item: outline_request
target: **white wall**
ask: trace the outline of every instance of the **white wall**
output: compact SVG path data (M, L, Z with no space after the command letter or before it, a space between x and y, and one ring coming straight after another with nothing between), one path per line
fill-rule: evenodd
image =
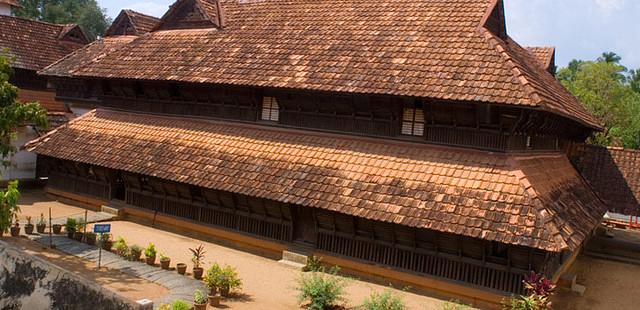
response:
M0 180L30 179L34 179L36 175L36 154L25 151L18 151L11 159L11 167L0 169L1 177L0 175ZM19 150L28 142L38 137L38 136L34 129L28 125L24 127L20 127L17 132L17 138L12 144Z
M0 3L0 15L9 16L11 15L11 6L7 4L3 3Z

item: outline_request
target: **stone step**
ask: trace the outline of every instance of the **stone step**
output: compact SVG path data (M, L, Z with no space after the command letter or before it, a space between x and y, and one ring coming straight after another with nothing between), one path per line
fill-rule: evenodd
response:
M309 255L305 253L300 251L284 250L283 253L282 260L298 264L306 265L308 261Z
M101 212L107 213L115 216L118 217L121 215L121 209L111 206L107 206L103 205L102 207L101 205Z
M284 260L280 260L277 262L287 267L300 271L304 271L304 269L306 266L306 264L303 264L290 261L286 260L282 259Z

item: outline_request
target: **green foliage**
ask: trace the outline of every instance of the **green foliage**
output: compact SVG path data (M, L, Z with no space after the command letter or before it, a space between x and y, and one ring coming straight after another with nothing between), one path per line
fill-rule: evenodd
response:
M77 224L76 229L78 231L84 231L86 224L83 218L78 218L76 221Z
M308 258L306 266L304 267L304 271L319 271L322 267L322 257L314 256L312 256Z
M206 286L211 289L212 288L218 288L220 280L219 279L222 273L222 269L219 264L215 263L206 271L206 272L203 277L203 280Z
M628 71L624 66L620 65L621 58L613 53L606 53L596 61L572 61L569 66L560 70L557 77L565 87L585 105L587 109L603 123L606 127L604 132L595 134L590 140L591 143L607 146L618 146L636 149L640 148L640 94L638 84L640 80L636 71Z
M461 303L461 302L457 300L453 300L451 301L445 302L442 307L442 310L465 310L470 309L470 307Z
M381 293L377 292L373 292L363 303L362 308L366 310L403 310L407 309L401 296L395 294L389 290L387 290Z
M231 266L227 265L223 267L216 263L208 269L203 277L203 281L208 288L215 288L233 290L242 288L242 282L235 268Z
M302 274L297 281L298 285L296 289L299 292L298 297L298 302L308 302L308 309L315 310L319 310L328 309L335 306L339 303L344 301L344 293L347 282L345 278L337 276L339 269L336 267L331 270L329 274L319 271L313 272L310 274Z
M122 237L118 237L116 241L113 245L113 249L114 248L116 253L121 256L125 256L127 255L129 251L128 246L124 238Z
M19 0L22 7L14 12L18 16L36 20L60 24L76 23L80 26L89 40L92 41L103 34L111 22L110 18L107 15L105 9L99 6L96 0Z
M8 184L7 189L0 191L0 231L3 233L7 233L11 225L12 218L19 212L19 208L17 204L20 194L18 190L18 181L13 181Z
M191 308L191 306L184 301L179 299L175 300L174 300L171 305L171 310L190 310Z
M127 258L132 261L136 261L139 260L141 255L143 251L143 248L137 245L132 245L134 246L129 247Z
M503 308L505 310L540 310L543 308L538 307L534 296L519 296L508 299Z
M146 257L156 257L157 252L154 244L150 242L147 248L145 248L144 253Z
M204 250L204 246L202 245L197 246L199 247L192 249L193 248L188 249L192 252L192 261L194 264L194 268L200 268L201 266L202 260L204 259L206 251Z
M166 256L162 253L160 253L160 261L164 261L169 260L171 259L167 256Z
M41 226L45 226L46 224L46 223L43 213L41 213L40 217L37 223L37 225Z
M65 225L65 229L67 233L72 233L76 232L77 228L77 220L73 218L67 218Z
M196 289L194 293L194 303L197 304L201 305L207 303L207 296L201 290L197 289Z

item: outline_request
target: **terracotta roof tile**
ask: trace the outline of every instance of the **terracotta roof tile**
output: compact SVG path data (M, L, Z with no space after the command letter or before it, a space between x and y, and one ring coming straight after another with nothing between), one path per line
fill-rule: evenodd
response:
M93 164L231 192L356 215L371 219L471 236L481 235L484 239L507 242L552 251L577 248L599 222L605 208L577 174L564 154L539 155L527 157L399 142L394 142L220 122L99 110L79 118L28 144L28 149L42 155ZM530 184L533 195L523 189ZM454 170L455 178L444 170ZM502 202L494 202L493 197L501 197Z
M23 7L19 4L18 0L0 0L0 4L1 3L7 4L14 7Z
M0 16L0 54L7 54L11 57L16 57L12 67L30 70L40 70L71 52L83 46L85 44L62 40L60 39L66 34L77 27L77 25L59 25L25 19L17 17L7 16Z
M142 36L122 48L77 70L75 76L195 82L291 88L340 92L412 96L438 99L471 101L535 107L570 118L594 128L601 128L596 119L553 78L539 69L535 59L511 40L505 42L490 33L480 25L496 1L460 0L438 0L430 1L396 0L365 1L359 0L300 0L243 1L237 0L204 0L195 2L219 3L224 10L226 26L221 28L156 31ZM64 75L65 71L53 66L43 73L50 75Z
M121 35L141 35L149 32L157 25L160 20L159 18L151 16L131 10L127 9L121 11L117 17L114 20L109 28L105 32L105 37Z
M536 58L538 62L545 70L549 70L551 66L555 65L553 61L555 53L555 47L525 47Z

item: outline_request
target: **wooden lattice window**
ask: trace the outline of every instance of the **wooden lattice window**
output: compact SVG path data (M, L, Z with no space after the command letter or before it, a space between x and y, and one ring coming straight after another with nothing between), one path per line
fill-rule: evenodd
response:
M278 122L279 120L279 106L277 101L275 97L263 97L262 111L261 118L262 120Z
M409 107L405 107L403 112L402 127L401 132L403 135L416 136L423 136L424 134L425 122L424 111L421 105L419 106Z

